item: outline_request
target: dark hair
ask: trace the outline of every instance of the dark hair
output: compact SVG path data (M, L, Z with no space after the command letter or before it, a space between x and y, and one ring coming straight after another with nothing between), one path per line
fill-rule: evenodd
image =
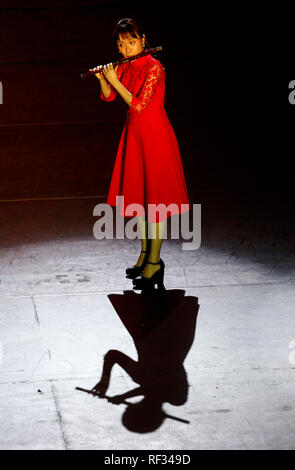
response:
M139 24L139 23L134 20L130 18L124 18L120 20L119 20L116 25L113 31L112 37L114 41L118 41L120 33L121 34L128 33L133 37L138 37L138 35L141 39L144 33L144 32L142 28ZM149 48L151 47L145 38L145 45L148 49Z

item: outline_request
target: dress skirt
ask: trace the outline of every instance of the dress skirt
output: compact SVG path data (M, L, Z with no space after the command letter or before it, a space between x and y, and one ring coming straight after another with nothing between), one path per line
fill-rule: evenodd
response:
M124 199L119 212L121 216L132 217L139 215L144 216L149 223L160 222L173 215L188 211L190 206L180 153L176 136L163 106L151 112L147 110L143 114L127 112L127 116L119 143L106 203L112 206L116 206L116 196L121 195Z

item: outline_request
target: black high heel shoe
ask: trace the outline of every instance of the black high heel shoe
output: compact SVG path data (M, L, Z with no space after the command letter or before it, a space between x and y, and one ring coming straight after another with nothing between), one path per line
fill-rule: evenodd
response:
M166 289L163 283L165 265L162 259L160 259L160 261L156 263L148 261L146 263L156 265L160 264L160 270L157 271L149 278L142 276L140 278L136 279L133 280L134 290L142 290L142 293L155 292L160 291L162 292L166 290ZM157 285L157 291L155 288L156 283Z
M143 262L141 266L137 266L135 265L131 267L126 269L126 278L131 279L133 279L140 275L141 273L144 269L147 262L148 257L146 254ZM141 253L149 253L149 250L142 250Z

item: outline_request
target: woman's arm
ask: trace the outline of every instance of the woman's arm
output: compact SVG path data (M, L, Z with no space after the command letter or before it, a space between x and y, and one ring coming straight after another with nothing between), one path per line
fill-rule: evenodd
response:
M138 96L133 96L131 103L132 109L138 113L142 113L148 105L151 100L154 93L158 86L160 80L164 75L164 69L160 63L154 63L149 69L147 74L143 85Z
M143 112L149 103L157 87L160 80L164 73L164 69L160 64L156 63L151 66L146 77L140 93L137 97L133 95L123 86L118 77L114 69L112 63L105 66L103 71L104 75L108 81L119 94L128 105L130 107L134 108L134 110L140 113Z
M107 99L110 96L111 92L111 88L106 79L103 73L103 71L99 72L94 75L99 79L101 88L101 90L103 97ZM94 71L94 69L89 69L90 71Z
M111 86L110 85L103 72L103 70L99 71L101 72L95 73L95 76L99 79L100 83L101 90L100 91L100 98L105 101L111 101L115 99L117 95L117 94L113 87ZM115 70L116 74L118 75L122 75L122 71L118 71L118 65ZM94 69L89 69L90 71L94 71Z
M113 86L127 104L131 107L131 104L133 96L122 84L120 81L119 81L114 84L113 85Z
M126 103L131 107L131 103L133 96L122 84L120 81L116 72L117 70L117 66L115 70L113 67L113 64L108 64L103 68L103 73L105 78L113 87L120 95Z
M139 396L142 395L144 395L144 391L142 386L140 386L125 393L118 395L116 395L112 397L108 397L108 401L114 404L118 404L122 403L126 399Z
M111 88L108 83L106 79L104 77L100 79L100 81L101 91L104 98L107 99L110 97L111 92Z

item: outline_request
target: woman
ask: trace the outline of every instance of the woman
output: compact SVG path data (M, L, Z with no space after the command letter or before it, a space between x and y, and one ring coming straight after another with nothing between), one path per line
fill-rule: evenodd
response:
M144 210L136 213L141 233L141 252L136 264L126 270L127 277L133 279L134 289L148 290L157 284L158 289L163 290L164 263L160 257L161 246L167 217L187 211L189 202L186 184L176 136L168 118L164 106L165 84L165 73L162 64L149 54L123 64L114 68L112 64L108 64L96 75L100 82L101 87L100 96L102 100L111 101L119 94L127 104L129 108L119 144L106 203L116 207L116 196L124 195L124 207L134 203L140 204ZM113 33L119 52L124 58L130 58L144 51L147 44L145 35L138 24L130 18L124 18L118 22ZM155 214L148 208L160 204L171 207L170 213L164 210ZM120 215L130 216L124 212Z

